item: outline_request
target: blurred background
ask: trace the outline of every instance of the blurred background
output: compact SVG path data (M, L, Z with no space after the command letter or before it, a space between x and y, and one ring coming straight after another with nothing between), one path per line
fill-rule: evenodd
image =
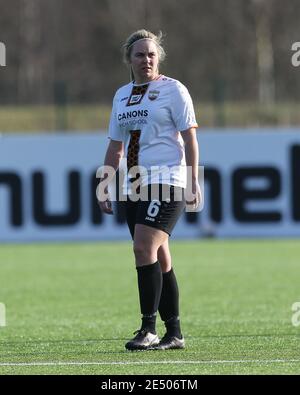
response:
M235 0L187 0L183 1L163 0L79 0L75 2L70 0L0 0L0 41L6 45L6 67L0 67L0 131L98 130L107 128L112 98L116 89L129 80L129 73L122 61L122 45L129 34L140 28L146 28L156 33L162 30L167 58L161 69L163 73L180 80L188 87L193 97L199 124L210 127L300 125L300 70L291 65L292 44L300 40L300 2L296 0Z
M204 167L205 201L203 213L188 213L177 226L175 236L186 238L205 237L288 237L300 235L300 127L300 68L292 64L293 44L300 41L300 0L191 0L76 0L0 0L0 40L6 47L6 65L0 68L0 182L0 240L79 240L128 238L123 214L118 212L113 219L101 214L95 200L96 170L103 162L107 143L107 130L114 92L129 81L129 71L122 60L122 46L128 36L137 29L145 28L156 33L162 30L167 57L160 72L184 82L192 96L199 125L200 163Z
M292 44L300 41L300 0L0 0L0 341L1 347L0 374L299 374L299 318L300 192L300 67L292 64ZM183 213L170 239L173 261L180 286L183 332L188 344L187 353L169 355L124 353L124 341L136 327L139 310L131 240L122 211L116 208L113 216L101 214L96 199L96 170L103 162L108 141L107 131L113 97L119 86L129 82L129 72L122 60L122 45L130 34L140 28L163 33L167 58L160 71L180 81L187 86L192 96L199 126L197 136L200 148L200 165L204 167L204 208L201 212Z

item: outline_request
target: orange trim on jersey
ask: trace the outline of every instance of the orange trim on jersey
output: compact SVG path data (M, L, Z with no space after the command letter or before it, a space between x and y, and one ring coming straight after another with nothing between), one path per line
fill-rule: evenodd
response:
M188 129L184 129L187 130L191 128L198 128L199 127L198 124L190 126Z
M196 126L194 125L187 128L188 129L179 130L180 134L182 132L184 132L192 128L198 128L199 127L197 123Z

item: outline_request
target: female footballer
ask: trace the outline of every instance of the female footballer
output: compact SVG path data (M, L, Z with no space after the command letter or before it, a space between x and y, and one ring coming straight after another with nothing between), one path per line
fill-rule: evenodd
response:
M137 272L138 288L142 320L140 329L134 333L135 335L125 346L127 350L168 349L184 349L185 343L181 330L179 316L179 297L178 286L171 260L168 240L177 221L187 204L196 209L202 200L198 180L198 145L196 135L197 124L192 101L187 89L181 82L159 73L159 66L165 57L165 52L161 44L161 33L157 35L145 30L138 30L129 36L124 45L124 59L130 69L132 81L118 89L114 97L109 128L109 144L105 158L104 167L112 167L116 172L124 155L127 159L128 185L128 200L124 202L127 222L133 241L133 247ZM149 191L148 199L130 199L130 182L139 182L138 192ZM165 334L160 340L156 332L156 321L157 311L164 322L166 329ZM110 199L98 202L103 213L112 214L112 205ZM144 170L133 178L130 170L137 166ZM187 199L186 192L188 173L192 198ZM156 191L155 200L152 191Z

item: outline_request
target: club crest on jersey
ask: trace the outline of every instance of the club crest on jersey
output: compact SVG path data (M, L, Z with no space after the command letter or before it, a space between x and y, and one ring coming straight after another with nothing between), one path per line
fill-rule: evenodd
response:
M140 103L138 102L142 99L142 95L140 94L136 95L133 95L130 97L129 104L135 104Z
M157 99L158 95L159 95L160 91L156 90L151 90L150 92L149 90L148 97L150 100L154 100Z

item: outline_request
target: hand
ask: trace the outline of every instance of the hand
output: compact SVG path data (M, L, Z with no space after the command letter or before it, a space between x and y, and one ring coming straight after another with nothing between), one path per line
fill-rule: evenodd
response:
M196 211L202 202L202 196L200 187L198 181L196 181L196 182L192 184L191 191L188 190L185 196L186 202L187 208L188 206L189 211Z
M98 186L97 189L96 193L97 199L98 204L102 212L103 212L107 214L113 214L112 205L109 194L107 188L104 188L104 190Z
M113 214L112 205L111 201L108 199L105 201L98 201L98 204L102 212L104 212L104 213L112 215Z

